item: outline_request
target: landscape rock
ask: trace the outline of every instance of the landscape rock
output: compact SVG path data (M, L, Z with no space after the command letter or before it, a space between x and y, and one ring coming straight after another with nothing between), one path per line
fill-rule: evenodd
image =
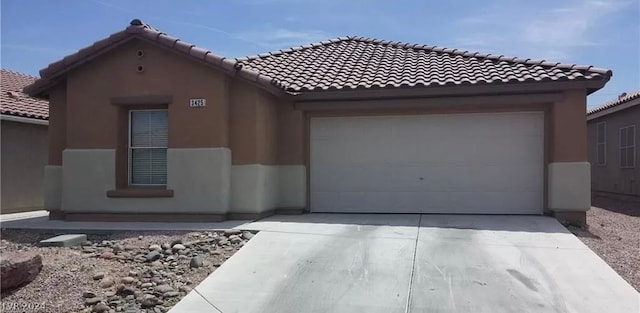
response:
M105 303L101 302L99 302L93 307L92 311L97 313L101 313L108 312L110 308Z
M160 252L156 250L149 252L145 257L145 258L147 262L151 262L159 259L161 256Z
M110 277L105 277L99 282L99 286L102 288L108 288L114 285L115 283L115 281Z
M34 280L42 268L42 258L39 254L27 253L19 253L2 254L0 263L1 291L11 290L29 283Z
M181 250L187 249L186 248L183 244L177 243L179 244L176 244L172 246L172 250L176 251Z
M156 297L151 295L147 295L149 296L144 297L141 302L141 306L144 308L151 308L157 305L162 303L162 301Z
M135 282L135 278L128 276L127 277L123 277L121 280L122 283L127 284L131 284Z
M162 284L164 285L159 285L154 288L155 291L161 294L167 293L168 292L174 291L174 289L170 286L166 284Z
M96 296L97 295L93 292L89 291L84 291L83 294L83 298L95 298Z
M151 245L149 247L150 252L151 251L161 251L162 249L163 248L159 245L155 244Z
M233 235L238 235L242 233L242 231L241 230L233 229L229 229L224 231L224 234L228 236Z
M115 244L117 245L113 245L112 249L114 253L118 253L124 251L124 247L121 245Z
M243 233L242 231L242 238L246 240L248 240L252 239L255 235L252 233L248 231L244 231Z
M136 290L134 287L129 286L119 285L117 289L117 294L121 296L122 297L135 294Z
M93 280L100 280L104 278L105 276L106 275L102 272L95 272L93 276Z
M96 304L102 301L101 300L101 299L97 297L94 297L90 298L86 298L85 300L85 304L89 306Z
M111 259L115 257L115 254L111 252L102 252L104 253L100 254L100 258L107 259Z
M189 266L191 267L189 268L199 268L203 266L203 261L201 257L194 257L192 258L191 258Z
M239 237L235 236L235 237L230 238L230 242L233 244L237 244L242 242L242 239Z
M171 292L167 292L163 294L163 298L170 298L179 296L179 292L175 291L169 291Z

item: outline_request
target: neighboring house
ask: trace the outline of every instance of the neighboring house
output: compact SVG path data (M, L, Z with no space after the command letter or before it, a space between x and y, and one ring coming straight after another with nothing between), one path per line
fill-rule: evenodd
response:
M637 151L640 146L640 90L629 94L623 93L617 99L603 104L587 112L589 155L589 160L591 164L592 179L591 184L593 192L598 193L620 194L640 197L640 158Z
M557 63L355 37L346 37L241 59L225 58L165 34L135 19L130 26L40 70L41 79L24 89L28 94L50 100L50 157L45 172L45 207L52 212L51 217L68 219L187 220L203 221L230 218L254 218L278 212L462 213L477 214L551 214L583 224L590 205L590 168L587 159L585 96L603 87L610 78L611 70Z
M47 160L48 147L47 142L48 106L47 101L31 97L21 92L24 87L33 83L37 78L8 70L2 69L0 79L0 88L1 128L0 132L1 150L1 176L0 181L1 189L0 193L1 203L0 212L5 213L12 213L43 208L43 173Z

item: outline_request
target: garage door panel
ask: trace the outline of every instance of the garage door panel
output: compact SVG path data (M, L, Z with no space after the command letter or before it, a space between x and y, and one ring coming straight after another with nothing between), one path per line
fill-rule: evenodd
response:
M351 192L386 191L390 189L392 182L389 178L392 174L392 169L390 168L375 166L348 166L350 165L340 166L331 165L327 166L319 166L311 173L318 176L314 190L322 192L336 192L340 191Z
M393 151L389 149L383 149L375 146L380 142L373 138L369 138L362 140L347 140L344 138L333 140L324 139L318 140L312 149L312 160L319 164L349 165L370 164L381 164L388 163L389 158L393 156Z
M365 140L372 137L376 137L384 135L391 128L390 121L383 119L379 119L374 123L372 124L370 119L364 118L351 118L346 117L342 118L338 118L324 119L321 124L316 123L316 118L311 121L311 127L315 130L311 135L311 139L328 139Z
M394 205L395 203L394 211L398 212L411 213L436 212L447 211L450 202L449 198L451 193L440 191L423 191L421 192L400 192L394 193L393 197Z
M311 186L311 207L313 211L338 212L377 212L474 213L542 213L543 165L543 113L516 113L359 117L319 118L311 119Z

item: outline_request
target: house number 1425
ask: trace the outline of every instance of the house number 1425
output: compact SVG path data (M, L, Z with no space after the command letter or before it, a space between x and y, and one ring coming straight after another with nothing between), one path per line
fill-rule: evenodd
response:
M206 106L206 99L190 99L189 104L190 107L202 107Z

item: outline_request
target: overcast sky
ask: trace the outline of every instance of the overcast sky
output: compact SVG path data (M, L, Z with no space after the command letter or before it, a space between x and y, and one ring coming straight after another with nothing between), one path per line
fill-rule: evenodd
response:
M346 35L356 35L388 40L433 45L521 57L591 65L612 69L615 74L607 86L589 97L589 107L616 97L620 92L640 89L640 0L468 0L433 1L323 0L232 0L171 1L78 0L1 0L1 61L4 68L35 75L48 64L127 26L131 19L139 18L166 33L228 57L237 57L270 51Z

